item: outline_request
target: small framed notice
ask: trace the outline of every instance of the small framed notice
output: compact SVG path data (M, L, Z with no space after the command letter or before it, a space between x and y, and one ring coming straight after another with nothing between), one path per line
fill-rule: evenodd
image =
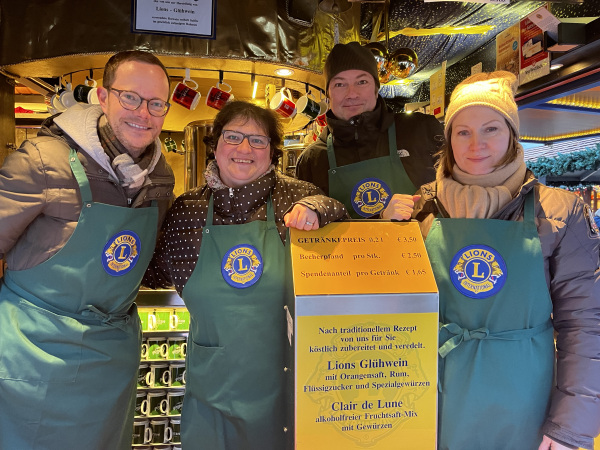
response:
M173 35L211 39L215 39L215 20L216 14L215 10L216 0L133 0L132 28L133 32L142 33Z

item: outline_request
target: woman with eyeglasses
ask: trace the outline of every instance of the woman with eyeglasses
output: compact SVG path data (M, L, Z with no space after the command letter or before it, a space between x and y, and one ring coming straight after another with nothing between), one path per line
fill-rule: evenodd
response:
M347 216L341 202L325 197L315 185L282 175L275 168L281 155L282 137L281 125L273 112L247 102L235 101L227 104L215 117L212 133L205 141L212 150L205 174L206 184L179 196L169 212L152 262L143 283L152 288L174 286L184 300L191 315L187 360L187 381L182 418L181 439L184 448L244 450L280 450L293 447L293 416L288 414L284 385L293 382L293 373L289 368L288 316L284 307L291 285L286 279L286 226L311 231Z

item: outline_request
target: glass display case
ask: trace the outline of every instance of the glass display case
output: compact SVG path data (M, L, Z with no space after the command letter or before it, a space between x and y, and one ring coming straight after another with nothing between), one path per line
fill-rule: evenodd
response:
M173 290L142 290L138 294L136 301L142 326L142 344L140 350L141 360L138 374L134 426L132 436L132 450L180 450L180 423L186 380L185 360L189 327L189 314L178 294Z

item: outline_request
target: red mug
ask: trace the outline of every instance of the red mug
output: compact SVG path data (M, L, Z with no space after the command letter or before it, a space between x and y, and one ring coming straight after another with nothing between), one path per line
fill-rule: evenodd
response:
M233 100L234 98L233 94L231 94L232 87L225 83L218 83L217 86L211 87L207 94L206 99L206 105L215 109L220 110L224 107L227 102ZM221 89L221 86L227 86L228 90Z
M316 120L317 125L323 127L327 125L326 115L325 113L316 117L315 122Z
M275 94L270 103L270 108L282 116L286 118L293 118L296 114L297 111L295 103L291 99L291 92L286 88L282 88L279 92Z
M198 88L198 84L194 81L190 79L178 83L175 88L173 92L171 97L172 101L190 110L194 110L197 106L199 102L201 95L196 89ZM191 82L195 84L194 88L189 87L185 82Z

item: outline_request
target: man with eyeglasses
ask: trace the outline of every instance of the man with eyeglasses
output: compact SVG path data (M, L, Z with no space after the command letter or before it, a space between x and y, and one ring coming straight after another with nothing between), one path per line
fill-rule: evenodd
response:
M139 320L134 302L144 272L152 256L158 230L173 197L174 175L161 152L159 135L169 108L169 78L165 67L153 54L139 51L125 51L112 56L105 67L103 86L98 88L99 105L76 105L46 120L36 138L25 141L17 151L7 157L0 173L0 256L6 259L7 269L0 283L0 449L130 449L132 435L140 341Z

